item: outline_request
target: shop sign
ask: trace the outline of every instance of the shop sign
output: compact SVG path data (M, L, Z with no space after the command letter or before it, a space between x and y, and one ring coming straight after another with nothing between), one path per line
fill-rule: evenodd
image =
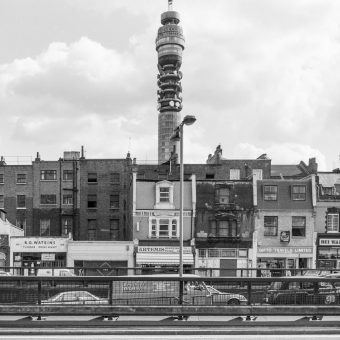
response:
M179 247L160 247L142 246L138 246L138 252L141 253L157 253L170 254L179 253ZM192 248L190 247L183 247L183 253L187 253L186 254L192 253Z
M41 260L44 261L55 261L55 254L53 253L42 253L41 256Z
M340 246L340 239L326 239L322 238L320 239L319 240L319 245L330 246Z
M67 252L67 243L68 239L64 238L59 238L37 237L11 237L11 250L14 252Z
M258 253L281 254L298 254L305 253L312 254L313 250L313 248L311 247L259 247L257 251L258 251Z
M281 231L280 236L280 242L285 242L289 243L290 241L290 231Z

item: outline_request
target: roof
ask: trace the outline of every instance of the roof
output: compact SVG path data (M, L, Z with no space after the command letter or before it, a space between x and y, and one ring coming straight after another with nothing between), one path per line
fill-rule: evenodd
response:
M271 168L271 177L281 177L281 175L284 177L299 177L307 175L303 173L298 165L273 165L272 163Z
M319 184L320 184L324 187L334 187L335 184L340 184L340 173L318 173L319 180Z

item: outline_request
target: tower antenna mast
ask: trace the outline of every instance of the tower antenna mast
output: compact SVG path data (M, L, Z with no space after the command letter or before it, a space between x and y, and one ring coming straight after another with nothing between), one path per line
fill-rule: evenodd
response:
M173 9L173 0L168 0L168 11L172 11Z

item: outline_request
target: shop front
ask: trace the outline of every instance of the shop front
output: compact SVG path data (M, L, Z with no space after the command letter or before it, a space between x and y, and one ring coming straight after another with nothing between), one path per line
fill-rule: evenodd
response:
M141 267L140 274L174 273L178 272L180 252L179 247L167 246L138 246L135 248L136 258L136 267ZM193 250L192 247L183 247L183 272L190 272L191 268L193 268L194 262Z
M105 276L128 275L134 274L133 265L134 267L134 259L133 257L134 245L132 241L73 241L71 240L68 245L67 264L68 267L74 267L76 275L93 276Z
M317 264L318 268L331 269L340 269L340 234L334 235L326 234L324 235L318 235L317 250Z
M17 274L24 275L36 275L38 268L49 268L60 267L58 268L66 267L66 262L67 246L69 239L64 237L11 237L10 241L11 265L13 267L18 267Z
M281 276L287 274L281 269L291 269L308 268L312 269L314 261L313 260L313 247L285 247L257 247L257 268L264 269L260 272L262 276L269 275L269 272L271 276ZM270 271L265 271L265 269L270 269Z

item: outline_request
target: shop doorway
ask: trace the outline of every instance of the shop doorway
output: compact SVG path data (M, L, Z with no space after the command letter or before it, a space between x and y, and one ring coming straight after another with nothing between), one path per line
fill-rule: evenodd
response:
M307 268L307 258L299 258L298 265L299 268Z

